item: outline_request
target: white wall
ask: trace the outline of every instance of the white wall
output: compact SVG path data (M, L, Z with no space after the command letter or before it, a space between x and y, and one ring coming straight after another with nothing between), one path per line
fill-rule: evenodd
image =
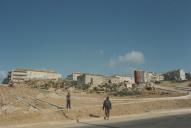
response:
M185 73L183 69L180 69L180 79L182 80L186 80L186 78Z

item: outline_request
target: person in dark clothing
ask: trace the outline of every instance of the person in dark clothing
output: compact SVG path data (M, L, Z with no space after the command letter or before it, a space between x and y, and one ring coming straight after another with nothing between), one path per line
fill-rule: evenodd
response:
M71 109L71 96L69 92L68 93L66 96L66 103L67 101L66 106L67 109Z
M105 101L103 103L103 110L105 110L105 115L104 119L106 120L107 118L109 121L110 111L112 108L112 104L110 100L109 101L109 97L107 97Z

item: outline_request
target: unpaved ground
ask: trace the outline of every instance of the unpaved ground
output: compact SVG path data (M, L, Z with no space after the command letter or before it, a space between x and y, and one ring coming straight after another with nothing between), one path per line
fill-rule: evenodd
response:
M164 81L159 84L160 86L171 87L188 87L189 89L189 83L190 85L191 81L182 82L176 83L178 82Z
M0 87L0 126L5 126L17 124L22 124L44 122L55 121L59 121L63 122L65 121L86 119L103 117L102 103L106 95L104 94L96 94L76 93L71 93L72 97L72 110L59 110L53 106L43 102L38 102L32 98L36 98L62 107L65 106L65 98L66 92L58 91L57 92L51 91L46 91L34 89L27 87L18 87L14 88L4 87ZM189 96L184 96L180 98L172 98L172 96L179 96L183 94L179 94L171 93L173 94L151 95L147 95L140 97L141 96L119 97L111 97L112 105L113 103L113 108L111 112L112 116L117 116L142 113L158 110L166 109L191 108L191 100ZM17 99L18 96L22 98L27 102L23 102ZM27 103L31 104L39 108L37 109ZM163 97L161 98L150 98L152 97ZM168 96L170 98L164 98Z

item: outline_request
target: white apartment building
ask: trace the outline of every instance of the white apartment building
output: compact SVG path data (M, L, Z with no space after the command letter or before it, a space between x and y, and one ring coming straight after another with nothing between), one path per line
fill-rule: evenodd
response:
M62 77L62 75L54 71L48 70L44 70L28 69L22 68L18 68L16 69L15 69L10 72L9 73L9 78L10 76L9 80L15 83L22 82L27 81L25 80L38 79L46 79L57 80Z

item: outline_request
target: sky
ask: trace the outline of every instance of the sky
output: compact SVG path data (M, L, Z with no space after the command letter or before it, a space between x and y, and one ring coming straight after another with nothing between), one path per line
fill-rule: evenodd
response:
M191 0L0 0L0 75L4 74L8 71L18 67L41 69L50 69L55 70L65 76L73 72L89 72L103 74L131 74L133 70L138 69L158 72L162 73L173 69L182 68L186 71L191 71Z

